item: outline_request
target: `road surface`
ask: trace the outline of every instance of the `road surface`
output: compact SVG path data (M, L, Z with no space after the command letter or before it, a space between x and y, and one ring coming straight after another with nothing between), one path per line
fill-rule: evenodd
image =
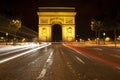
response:
M58 43L43 47L37 47L31 48L24 50L22 50L8 54L2 55L0 57L0 62L1 60L0 67L0 80L120 80L120 70L119 66L120 62L120 56L119 58L120 53L120 49L113 49L105 47L83 47L63 46L62 44ZM21 55L16 57L15 58L16 55ZM12 56L12 60L11 58Z

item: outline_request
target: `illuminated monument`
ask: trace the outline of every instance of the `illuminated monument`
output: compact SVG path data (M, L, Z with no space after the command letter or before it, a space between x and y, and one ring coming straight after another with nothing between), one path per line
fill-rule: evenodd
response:
M39 39L41 42L54 41L64 41L62 42L74 41L75 39L75 14L76 16L75 8L71 7L39 7L39 12L37 12L37 14L39 18L39 25L38 23L39 31Z

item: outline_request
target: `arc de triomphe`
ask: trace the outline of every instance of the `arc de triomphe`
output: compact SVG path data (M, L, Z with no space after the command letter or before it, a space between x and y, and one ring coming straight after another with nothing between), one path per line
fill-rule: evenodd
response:
M39 37L38 35L40 41L42 42L46 42L50 41L49 42L53 41L53 37L55 41L55 36L57 41L59 40L57 38L61 39L58 41L66 42L70 41L74 41L75 39L75 14L76 16L75 8L71 7L39 7L39 11L37 13L39 21L38 27L39 35ZM59 26L61 26L57 28L56 31L57 33L54 33L55 31L53 31L53 28L58 26ZM62 38L59 38L60 37Z

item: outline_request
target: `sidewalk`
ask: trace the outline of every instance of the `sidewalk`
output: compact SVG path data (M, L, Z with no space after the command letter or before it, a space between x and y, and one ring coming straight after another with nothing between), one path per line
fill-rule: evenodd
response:
M103 44L98 44L86 43L74 42L70 42L72 43L65 43L66 45L79 46L104 46L109 47L120 48L120 43L115 45L116 44L111 43L113 44L109 43Z
M10 47L11 46L12 47L14 45L6 45L0 44L0 48L6 47Z
M99 44L101 45L97 44L84 44L87 46L100 46L113 47L120 48L120 44L115 44L117 45L113 44Z
M0 48L6 47L10 47L11 45L11 47L16 46L21 46L23 45L17 44L16 45L10 44L5 45L7 44L0 44Z

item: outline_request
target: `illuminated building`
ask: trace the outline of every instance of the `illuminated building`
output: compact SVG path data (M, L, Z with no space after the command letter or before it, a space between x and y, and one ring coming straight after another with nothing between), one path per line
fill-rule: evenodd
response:
M60 40L64 42L71 41L75 41L75 14L76 16L75 8L71 7L39 7L39 12L38 10L37 14L39 18L38 26L39 30L39 39L41 42L45 42L49 41L50 42L54 40L52 39L54 35L53 32L53 27L56 27L53 25L59 25L61 29L62 33L61 31L61 35L57 35L60 36L62 40Z

